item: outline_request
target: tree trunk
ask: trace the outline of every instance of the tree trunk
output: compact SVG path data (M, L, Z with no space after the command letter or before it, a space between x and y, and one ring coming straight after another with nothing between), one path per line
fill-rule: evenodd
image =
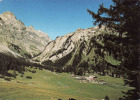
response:
M140 99L140 72L138 72L137 78L138 86L136 87L138 94L137 92L138 96L138 99Z

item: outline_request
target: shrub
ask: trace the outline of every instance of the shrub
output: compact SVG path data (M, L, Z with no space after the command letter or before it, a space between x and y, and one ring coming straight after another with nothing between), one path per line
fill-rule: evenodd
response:
M11 81L11 78L4 78L4 80Z
M36 73L35 69L34 71L33 69L32 73Z
M31 79L33 78L30 76L26 76L26 78Z

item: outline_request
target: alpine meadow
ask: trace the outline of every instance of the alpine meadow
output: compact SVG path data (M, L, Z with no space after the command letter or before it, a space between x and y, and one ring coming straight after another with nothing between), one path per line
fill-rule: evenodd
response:
M0 0L0 51L0 100L139 100L140 98L140 47L140 1L138 0L10 0Z

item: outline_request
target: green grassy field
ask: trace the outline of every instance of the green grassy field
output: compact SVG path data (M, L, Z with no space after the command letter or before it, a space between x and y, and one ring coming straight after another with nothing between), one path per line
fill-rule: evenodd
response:
M57 100L59 99L64 100L68 100L69 98L73 98L77 100L100 100L107 96L111 99L109 100L118 100L120 96L121 98L123 95L121 91L126 91L131 88L127 87L124 87L123 84L123 79L119 78L114 78L107 76L98 76L99 79L107 82L111 84L104 85L106 84L101 84L85 83L81 83L77 80L71 77L70 78L70 74L64 73L57 73L51 72L47 70L41 70L32 68L29 69L31 70L36 70L36 73L32 73L28 71L24 73L23 77L20 76L23 75L18 73L17 79L16 77L14 80L14 77L11 81L7 81L5 80L0 78L0 100ZM25 76L30 76L33 78L31 79L25 78L27 77ZM8 71L11 73L12 73L12 71Z

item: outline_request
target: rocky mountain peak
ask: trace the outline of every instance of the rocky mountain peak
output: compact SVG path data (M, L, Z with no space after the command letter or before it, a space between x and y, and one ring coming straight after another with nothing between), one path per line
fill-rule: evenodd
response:
M38 32L43 33L41 30L38 30Z
M89 35L91 36L90 32L94 35L93 32L90 31L91 30L94 28L86 29L82 29L80 28L78 29L74 32L70 33L60 37L58 37L53 41L48 44L43 52L37 57L34 59L38 59L42 61L49 60L50 60L54 61L63 57L69 54L79 46L81 42L83 42L85 40L87 41L89 39Z
M9 19L16 19L15 15L11 12L9 11L3 13L0 15Z
M80 28L76 30L76 31L65 35L60 37L58 37L53 41L49 42L45 49L44 50L40 55L35 58L36 59L37 59L43 62L44 61L50 60L54 62L57 61L62 58L65 57L70 54L74 51L76 52L81 48L80 46L84 45L86 49L82 51L84 55L87 48L88 50L88 45L86 44L90 43L91 38L100 34L101 34L102 29L103 31L104 25L100 30L98 26L95 27L88 28L86 29L82 29ZM73 54L75 54L74 52Z
M48 42L52 41L51 40L47 34L42 32L35 29L34 28L33 26L28 26L30 27L25 26L23 22L19 20L17 20L15 15L12 12L8 11L6 12L5 12L1 14L0 15L0 41L1 45L6 46L7 48L7 45L9 49L24 56L26 56L26 55L30 57L32 56L32 57L41 52L45 49L44 48Z
M12 12L8 11L6 12L5 12L1 15L9 15L14 16L14 14Z
M35 29L34 28L32 25L28 27L31 29Z
M75 31L81 31L85 29L79 28Z
M11 26L12 25L16 27L20 28L24 27L24 25L21 21L17 20L16 16L12 13L12 12L9 11L5 12L1 14L0 15L1 20L5 23L5 25Z
M7 11L2 14L9 15L13 15L15 14L9 11Z

